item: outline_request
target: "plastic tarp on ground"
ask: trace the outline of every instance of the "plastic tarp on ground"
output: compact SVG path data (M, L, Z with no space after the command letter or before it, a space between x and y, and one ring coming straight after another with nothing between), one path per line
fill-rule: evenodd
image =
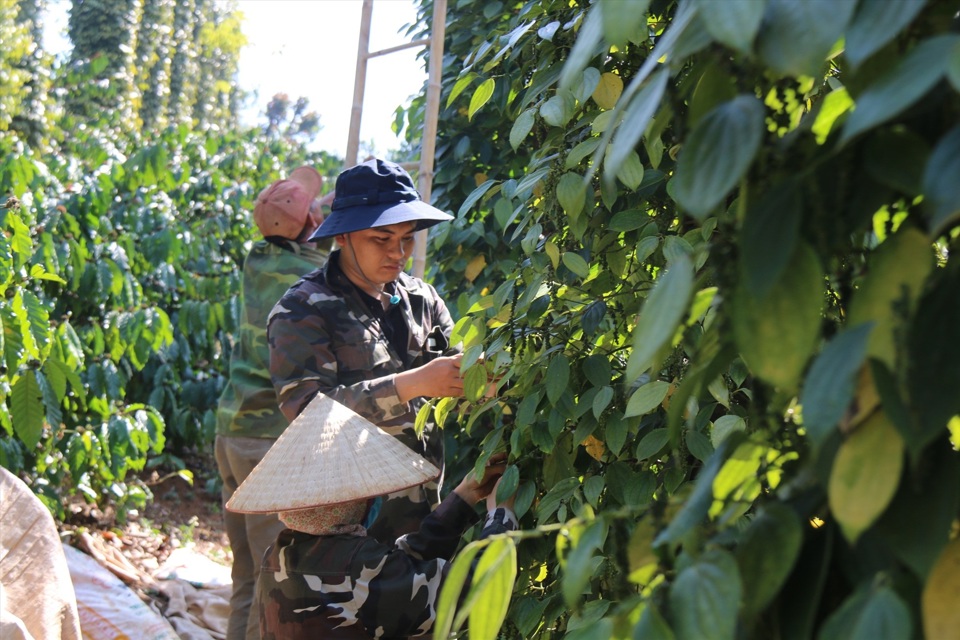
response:
M74 590L55 523L49 512L24 482L4 468L0 467L0 637L5 640L61 638L65 640L78 640L81 636Z

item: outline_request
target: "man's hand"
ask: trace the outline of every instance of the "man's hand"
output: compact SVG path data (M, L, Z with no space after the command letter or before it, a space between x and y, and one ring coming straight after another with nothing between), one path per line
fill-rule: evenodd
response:
M463 395L463 380L460 373L460 366L463 356L458 354L454 356L440 356L420 367L402 372L396 375L394 380L398 395L403 403L418 397L434 398L439 397L459 397Z
M506 467L506 454L497 454L491 458L484 470L483 475L478 481L471 470L454 490L463 500L472 505L485 499L489 500Z

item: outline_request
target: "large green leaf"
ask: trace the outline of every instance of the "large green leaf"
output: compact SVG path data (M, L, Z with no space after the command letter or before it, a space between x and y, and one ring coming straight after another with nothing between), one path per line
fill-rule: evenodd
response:
M952 34L932 37L914 48L890 70L869 86L856 100L856 107L844 125L841 144L866 131L896 116L920 99L943 77L950 54L960 37Z
M875 412L842 443L833 462L828 484L828 500L831 511L847 540L853 545L863 533L877 521L895 495L903 467L905 447L903 441L883 410Z
M727 640L735 637L737 613L742 591L742 584L736 561L729 552L719 549L712 549L700 557L697 561L680 572L669 591L669 606L677 637L682 640Z
M654 363L655 354L672 338L684 316L693 293L694 277L693 265L687 256L680 256L657 280L644 305L633 334L633 349L628 360L626 375L628 381L635 380Z
M566 603L570 606L574 606L579 600L584 589L593 576L594 554L597 550L602 548L607 534L607 525L605 520L599 519L586 525L566 559L562 581L562 592Z
M827 618L818 636L818 640L875 640L881 638L911 638L913 631L913 624L908 607L892 588L884 585L868 589L861 589L852 595L835 611Z
M491 77L483 81L474 92L469 103L468 114L468 119L472 119L476 112L482 108L489 100L492 96L496 87L496 79Z
M799 517L790 507L778 502L771 502L760 509L744 531L735 553L743 583L743 614L749 618L763 612L778 593L792 570L800 551L803 538L803 531Z
M530 132L535 121L536 110L532 109L527 109L520 114L515 121L511 129L509 136L509 141L512 148L516 151Z
M517 573L517 554L515 542L511 538L501 537L492 540L477 562L471 590L477 592L475 596L471 595L472 603L469 613L469 636L478 640L495 640L506 616Z
M800 399L803 410L803 422L805 430L813 442L819 445L826 439L832 429L838 424L854 395L857 374L865 360L868 339L874 327L873 322L857 325L843 331L830 340L816 359L806 376Z
M599 54L603 36L603 21L600 9L592 9L586 13L581 25L574 44L566 58L560 77L559 90L571 90L579 80L583 71L593 57Z
M824 283L820 265L816 255L805 243L799 243L782 275L762 296L751 289L749 281L745 278L738 282L732 298L733 307L731 311L734 339L744 361L753 373L766 382L787 391L794 390L819 340Z
M773 70L782 74L797 76L817 76L824 65L827 56L846 28L856 7L856 0L769 0L762 27L759 31L757 49L761 57Z
M573 221L577 219L583 209L586 199L586 186L581 175L571 172L567 172L562 175L559 180L556 189L557 199L567 216Z
M485 543L481 540L468 545L456 555L447 574L442 586L436 607L436 618L433 630L436 638L448 638L454 629L455 616L457 605L475 558L479 552L485 548Z
M754 96L742 95L721 105L706 115L691 134L680 153L673 187L675 196L680 206L701 221L722 201L745 174L760 147L764 132L764 107Z
M604 159L604 177L609 180L616 176L625 160L633 153L638 142L647 129L660 105L669 77L666 69L655 72L647 83L630 101L624 112Z
M753 40L757 36L766 6L765 0L725 0L721 3L714 0L697 0L693 3L697 6L701 20L706 29L715 40L742 53L749 54L752 50Z
M602 16L602 30L605 41L610 45L621 46L629 41L635 42L647 36L643 29L646 23L646 15L650 0L598 0L597 7Z
M924 198L923 205L930 220L931 235L935 237L943 233L960 221L960 182L957 178L960 174L960 126L953 129L940 139L929 158L923 176L923 190Z
M13 385L11 392L10 409L15 434L29 449L33 449L39 442L42 434L43 422L45 413L41 389L38 384L33 370L26 370Z
M628 401L624 415L625 418L644 415L651 412L661 404L669 391L670 385L667 381L655 380L640 387L633 393Z
M845 57L849 60L853 67L857 67L868 58L891 40L916 17L925 4L925 0L862 0L845 36Z
M569 359L561 353L554 356L551 360L546 372L545 383L548 399L555 404L567 389L569 380L570 368Z
M960 396L955 389L955 381L960 379L960 295L960 261L953 259L944 268L936 270L919 303L907 336L909 357L906 374L909 402L915 416L912 426L917 433L906 439L912 444L911 449L919 449L943 433L949 420L960 413Z
M754 205L748 209L740 236L741 265L752 291L759 296L765 295L781 275L793 254L798 239L802 208L801 194L794 180L787 180L777 184Z
M944 442L942 446L930 447L920 466L913 472L906 472L897 493L877 524L876 529L893 553L912 569L921 580L925 580L950 538L951 525L960 503L960 455Z
M633 630L632 635L633 640L675 640L675 635L653 602L648 602Z

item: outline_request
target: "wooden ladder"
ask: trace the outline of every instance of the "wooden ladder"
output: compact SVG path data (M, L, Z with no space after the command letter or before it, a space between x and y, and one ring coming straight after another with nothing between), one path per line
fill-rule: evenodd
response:
M431 196L441 85L442 64L447 0L434 0L430 38L418 40L373 52L369 51L370 28L373 8L373 0L363 0L362 8L353 99L345 162L346 167L354 166L358 161L360 125L362 116L367 65L371 58L419 46L430 45L425 121L421 141L420 163L406 163L403 167L409 171L416 170L418 189L422 199L429 204ZM416 233L411 275L422 277L425 272L427 231L423 230Z

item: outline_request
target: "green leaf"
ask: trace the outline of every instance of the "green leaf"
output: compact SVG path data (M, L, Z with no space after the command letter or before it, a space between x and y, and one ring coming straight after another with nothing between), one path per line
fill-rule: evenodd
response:
M586 67L591 59L599 53L599 49L602 44L602 17L599 10L591 10L586 13L577 36L576 41L567 56L560 77L559 90L570 90L580 78L582 72Z
M815 134L817 143L822 144L826 141L830 133L834 130L834 126L838 119L853 108L854 103L845 86L829 92L822 102L811 130Z
M900 481L904 456L904 442L882 409L875 412L841 444L833 463L827 488L830 509L839 524L844 537L853 545L864 531L870 528L879 518L893 499Z
M545 523L557 510L562 502L569 500L580 483L576 477L568 477L554 484L540 500L536 509L537 520L541 524Z
M581 594L589 582L593 574L593 568L594 552L602 548L607 534L607 525L605 520L598 519L588 524L578 539L567 557L562 580L562 591L565 602L572 607L579 601Z
M644 168L636 151L632 151L624 159L616 173L618 179L631 191L635 191L642 183L644 174Z
M466 198L458 211L457 216L459 218L463 218L468 211L498 182L494 180L487 180L471 192L467 198Z
M608 224L608 230L615 232L629 232L643 227L651 221L649 214L645 211L640 209L629 209L616 212L610 220Z
M468 120L471 120L475 113L485 105L493 95L496 85L495 79L491 77L483 81L474 92L471 98L468 110Z
M685 439L687 449L693 456L702 462L706 461L714 451L714 449L708 437L699 431L687 429Z
M803 409L803 423L808 436L817 445L822 444L834 427L838 424L854 395L857 374L865 360L868 339L875 325L871 322L848 328L834 336L816 359L807 374L800 398Z
M587 278L590 271L590 266L583 257L576 253L570 251L562 253L561 260L568 269L580 278Z
M15 433L30 451L39 443L42 434L43 422L45 414L41 390L38 384L33 370L26 370L13 385L11 392L10 409Z
M470 590L479 592L472 604L469 614L469 637L479 640L495 640L506 616L514 586L517 572L517 553L514 541L506 537L498 537L493 539L478 561L473 579L475 585Z
M681 151L674 180L674 194L679 204L698 220L703 220L726 196L745 174L760 146L764 133L764 107L754 96L742 95L712 110L696 127Z
M892 68L872 84L857 98L855 109L846 121L840 143L844 144L854 137L896 116L923 97L944 75L949 54L960 40L960 36L951 34L932 37L915 47Z
M905 474L897 493L874 528L890 550L923 581L927 579L940 554L950 539L951 525L960 503L960 455L949 446L934 446L923 459L924 472L916 474Z
M635 455L638 460L645 460L654 456L662 450L667 445L670 440L670 434L669 429L663 428L659 429L655 429L646 434L640 441L636 450Z
M862 0L845 36L844 56L850 61L853 68L857 67L874 53L888 43L914 19L924 6L925 0Z
M737 613L742 591L741 580L736 562L730 553L720 549L710 549L697 561L680 572L669 591L669 607L678 637L702 640L723 640L735 637Z
M581 367L584 375L593 386L602 387L610 384L612 372L610 362L604 355L598 354L593 354L582 360Z
M479 402L483 397L487 389L488 383L488 377L484 364L477 363L466 370L463 381L464 387L464 396L471 402Z
M748 211L744 220L740 243L743 272L755 294L759 296L765 295L783 272L794 252L799 234L802 206L801 194L795 181L789 179L778 183L753 206Z
M632 640L675 640L675 636L672 630L658 610L653 602L648 602L641 614L640 618L634 628L632 634Z
M556 355L550 360L544 380L548 398L552 404L556 403L567 389L569 381L570 368L569 359L561 353Z
M574 100L569 91L552 96L540 108L540 115L546 123L554 127L564 127L573 115L574 107Z
M824 623L817 640L875 640L879 638L913 638L913 625L910 610L897 593L888 586L878 586L870 589L860 589L844 601L842 605L830 615Z
M653 364L654 355L673 337L679 324L682 320L693 292L694 276L692 262L685 256L680 256L657 280L644 305L633 335L633 349L628 360L626 375L627 381L634 381Z
M611 386L604 386L599 388L598 392L594 398L592 404L592 409L594 417L598 418L609 405L613 398L614 392Z
M477 74L473 72L469 72L457 79L446 101L446 107L449 107L456 99L472 82L477 76Z
M670 383L663 381L655 380L638 388L631 396L626 407L624 418L646 415L656 409L663 402L670 388Z
M564 211L571 221L575 221L582 211L586 201L586 186L581 175L571 172L567 172L562 175L558 181L556 191L557 195L557 199Z
M917 451L943 433L947 424L953 416L960 415L960 394L956 393L955 381L960 379L960 295L960 261L953 259L943 268L937 269L930 278L908 329L907 340L908 358L906 376L907 393L915 418L911 423L915 432L908 440Z
M739 416L730 414L722 416L715 421L711 433L711 443L715 449L733 432L746 432L746 422Z
M947 75L951 84L955 90L960 91L960 45L954 47L949 59L947 62Z
M744 587L743 600L743 614L749 619L763 612L778 593L789 576L799 555L803 539L803 528L799 518L792 508L778 502L771 502L762 507L743 532L735 553Z
M511 129L509 136L509 141L514 151L516 151L530 132L535 121L536 109L527 109L520 114L515 121Z
M695 4L699 12L701 21L706 29L715 40L748 56L752 50L753 41L759 30L766 4L764 0L726 0L719 2L712 0L696 0Z
M774 70L782 74L797 76L817 76L821 71L827 56L843 33L852 17L857 0L769 0L763 26L758 35L757 48L761 58Z
M434 633L437 638L448 638L453 630L457 604L475 557L486 545L486 541L478 541L467 545L463 550L456 554L449 570L442 585L436 608L436 619L434 625Z
M514 495L519 487L519 468L515 465L508 465L505 470L497 486L496 498L497 504L501 504Z
M960 174L960 125L941 138L927 162L923 177L924 208L930 220L931 236L938 237L960 221L960 182L957 178Z
M759 295L751 289L746 278L741 279L733 295L733 306L731 310L734 340L743 360L753 373L770 384L788 391L794 390L820 337L821 310L823 302L823 277L817 256L805 243L799 243L782 275L765 294Z
M637 143L646 131L661 103L670 74L664 69L656 72L636 95L630 99L604 158L604 175L606 180L610 181L617 176L621 166L635 150Z
M635 42L647 36L642 30L646 23L646 15L650 0L598 0L597 7L602 16L602 25L603 37L608 44L620 47L630 41Z
M608 419L605 427L604 440L608 448L612 455L618 456L622 450L629 432L630 424L624 419L615 416Z

